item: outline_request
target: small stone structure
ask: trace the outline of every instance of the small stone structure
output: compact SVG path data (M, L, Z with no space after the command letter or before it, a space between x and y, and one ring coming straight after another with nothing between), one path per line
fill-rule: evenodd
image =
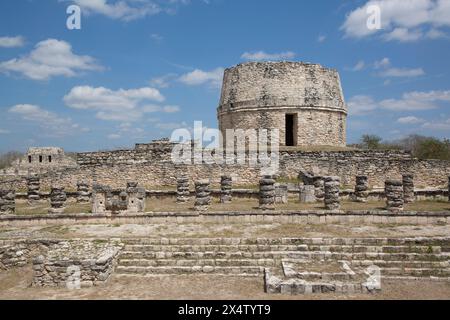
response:
M232 177L228 175L225 175L221 177L221 189L220 202L224 204L232 202Z
M354 201L363 203L367 202L369 185L368 182L368 176L356 176L356 183L355 188Z
M328 176L330 177L325 177L325 186L324 184L325 190L324 201L326 209L331 210L339 210L340 208L340 199L339 195L340 189L339 191L340 183L340 177L334 176Z
M112 197L112 192L111 188L97 184L93 184L92 201L92 213L95 214L102 214L106 213L107 209L106 210L108 199Z
M185 176L179 176L177 180L177 203L185 203L189 201L190 199L189 180L189 178Z
M65 241L50 247L45 255L40 255L33 259L33 277L32 286L39 287L65 287L69 289L78 289L82 287L90 287L98 285L107 281L113 271L118 254L121 248L119 244L112 242L103 243L92 241Z
M404 201L403 186L402 181L394 180L387 180L385 183L385 192L386 196L387 208L390 211L394 212L403 211L404 207Z
M267 175L260 180L259 203L259 208L263 210L274 210L275 208L275 184L276 182L273 176Z
M77 183L77 203L89 203L90 201L90 197L89 184L85 182L81 181Z
M412 203L415 201L414 184L414 176L411 174L406 174L402 176L403 187L404 199L404 203L407 204Z
M323 201L324 199L325 194L324 187L324 177L320 176L314 176L313 179L313 184L315 188L315 196L317 201Z
M51 189L50 198L50 202L51 208L49 209L49 213L52 214L59 214L64 213L66 201L67 201L67 196L64 190L64 188L65 187L53 185Z
M128 199L127 212L132 213L141 213L145 212L146 200L146 192L145 188L138 187L138 183L136 182L128 182L126 191Z
M3 214L14 214L15 212L15 196L16 198L15 190L0 190L0 215Z
M194 209L197 211L206 211L208 210L210 205L211 205L211 199L210 182L207 178L202 180L197 180L195 183L195 190L196 196Z
M299 187L299 201L302 203L312 203L316 202L315 191L315 187L312 185L303 185Z
M288 202L288 186L285 184L277 184L279 183L275 184L275 203L278 204L287 204Z
M31 205L32 204L40 200L40 179L38 175L31 175L27 177L27 195L28 201Z

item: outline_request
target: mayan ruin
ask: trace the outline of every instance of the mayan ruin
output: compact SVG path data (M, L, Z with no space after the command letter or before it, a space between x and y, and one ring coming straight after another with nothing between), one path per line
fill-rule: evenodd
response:
M249 23L250 5L215 1L75 1L51 4L53 19L63 6L69 18L64 40L31 36L0 35L0 88L4 118L0 122L0 300L64 299L103 300L261 300L267 303L236 304L242 315L270 316L272 300L405 300L450 299L450 131L448 63L437 69L437 51L450 52L446 32L450 24L442 21L434 10L448 10L441 0L431 0L423 15L431 20L415 25L404 24L400 0L365 1L340 7L324 1L322 5L334 15L320 30L317 4L304 5L315 9L298 20L291 13L305 8L292 1L254 3L266 22ZM157 33L148 21L157 18L162 27L185 12L187 21L197 20L195 10L201 10L207 17L194 31L185 21L180 28L185 34ZM186 302L176 304L178 316L214 318L216 310ZM390 22L384 28L364 30L377 22L376 15L366 25L365 14L372 5L387 13L380 23ZM405 57L394 44L420 48L423 57ZM225 16L236 18L236 26L218 30ZM263 44L277 48L291 45L296 51L278 49L248 51ZM100 38L108 19L112 37ZM295 33L291 30L295 21L306 30ZM44 25L29 22L32 28L47 29ZM41 10L33 1L22 5ZM420 0L409 0L412 11ZM152 30L142 43L143 30ZM83 24L75 23L79 11ZM248 35L234 34L233 27ZM379 42L382 49L366 41ZM422 60L423 66L411 67Z

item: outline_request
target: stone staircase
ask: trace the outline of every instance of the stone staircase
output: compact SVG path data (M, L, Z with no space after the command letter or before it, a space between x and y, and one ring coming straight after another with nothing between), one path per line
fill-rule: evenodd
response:
M382 277L393 277L450 279L450 238L303 238L262 239L220 239L132 239L123 240L125 245L120 255L115 275L142 276L188 274L206 274L240 276L263 276L265 268L280 269L283 262L308 261L347 261L352 268L363 268L375 265L381 268Z

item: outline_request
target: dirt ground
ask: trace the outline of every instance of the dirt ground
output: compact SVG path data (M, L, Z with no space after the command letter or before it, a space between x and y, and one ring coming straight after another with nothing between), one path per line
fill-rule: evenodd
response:
M132 277L112 276L108 283L98 287L75 290L69 290L65 288L37 288L29 287L31 280L31 269L27 267L19 270L0 272L0 299L24 299L28 300L43 299L75 299L92 300L105 299L109 300L126 299L130 300L139 299L151 300L155 299L172 300L187 300L191 299L208 300L212 299L229 300L274 300L278 299L301 300L337 299L350 300L363 300L372 299L376 300L393 299L397 300L416 299L450 299L450 282L414 281L408 281L386 280L382 282L382 292L374 294L362 294L348 295L334 294L301 296L269 295L264 292L263 277L252 278L213 276L209 275L195 276Z

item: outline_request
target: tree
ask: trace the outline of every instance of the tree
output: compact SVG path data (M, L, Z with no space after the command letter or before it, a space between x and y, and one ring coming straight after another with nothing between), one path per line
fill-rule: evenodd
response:
M371 149L369 150L376 149L380 149L381 145L382 138L376 135L374 135L366 134L362 136L361 141L361 147L365 149Z

